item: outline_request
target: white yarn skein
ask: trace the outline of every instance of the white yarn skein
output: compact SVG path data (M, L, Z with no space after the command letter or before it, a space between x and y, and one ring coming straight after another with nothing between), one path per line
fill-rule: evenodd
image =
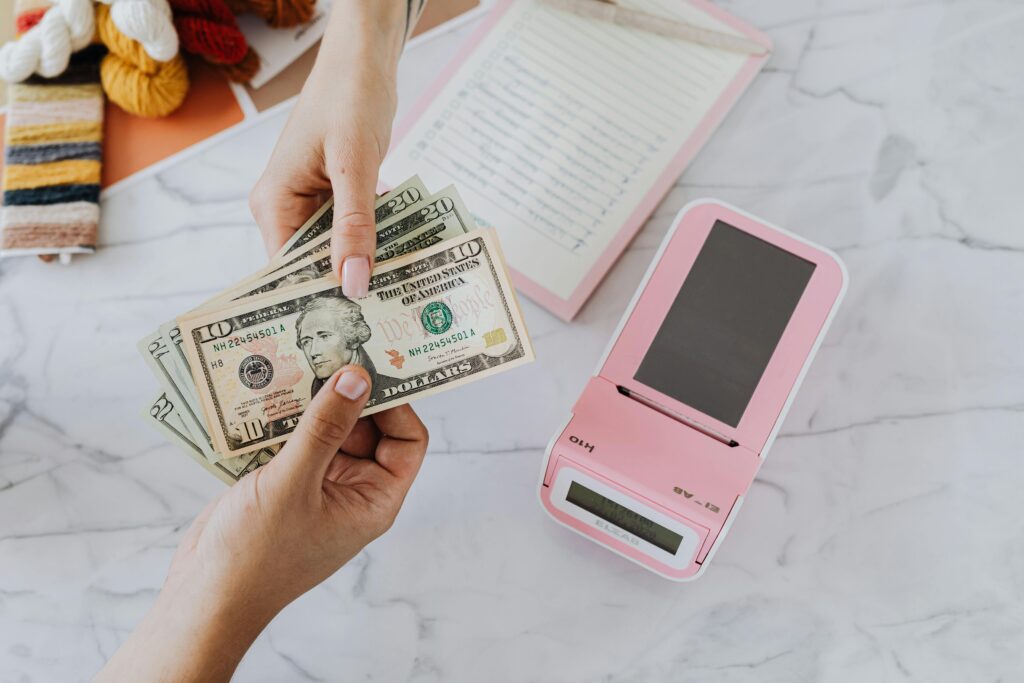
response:
M95 31L95 12L92 3L80 0L56 0L55 5L61 8L61 14L66 18L69 29L72 53L84 48L92 42Z
M12 83L23 81L35 73L45 77L54 77L66 70L72 53L88 46L95 32L94 0L57 0L38 23L18 39L0 47L0 79ZM178 36L173 24L171 8L167 0L99 0L111 6L111 18L116 27L127 37L139 42L150 57L162 63L171 59L179 52Z
M0 50L0 78L11 83L23 81L33 73L40 60L42 49L39 38L33 38L5 44ZM30 38L27 33L23 38Z
M47 77L57 76L67 68L71 53L88 45L96 31L92 0L57 0L37 24L19 38L0 47L0 78L11 83L23 81L34 73Z
M38 25L40 40L42 47L38 65L35 70L41 75L47 77L59 74L68 66L71 53L71 42L68 29L69 25L55 12L51 20L45 15Z
M178 52L179 45L178 36L173 24L171 8L167 0L98 0L111 6L111 17L114 24L124 35L141 43L147 54L157 61L164 62L173 58Z

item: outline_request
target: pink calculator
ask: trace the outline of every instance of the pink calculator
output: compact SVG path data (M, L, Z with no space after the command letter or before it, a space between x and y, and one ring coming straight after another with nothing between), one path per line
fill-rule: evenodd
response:
M687 205L677 217L623 317L601 361L573 407L571 416L547 449L539 490L542 507L558 522L654 572L676 581L698 578L731 526L846 289L846 271L836 254L726 204L703 199Z

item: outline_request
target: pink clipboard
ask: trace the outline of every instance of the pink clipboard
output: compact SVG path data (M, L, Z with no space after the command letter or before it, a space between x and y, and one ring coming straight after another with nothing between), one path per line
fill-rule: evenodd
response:
M688 0L688 4L704 12L739 32L745 37L765 47L767 54L748 57L728 86L707 110L702 120L654 181L622 226L618 229L568 298L564 298L528 277L509 264L513 282L519 291L565 321L570 321L576 315L679 176L704 145L770 57L772 42L767 36L705 0ZM395 149L432 102L495 27L516 0L501 0L483 20L480 26L468 39L458 54L443 70L421 98L395 129L391 147Z

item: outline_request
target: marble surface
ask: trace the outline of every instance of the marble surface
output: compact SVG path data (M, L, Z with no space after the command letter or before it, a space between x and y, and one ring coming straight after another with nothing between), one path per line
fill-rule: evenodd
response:
M771 64L662 204L573 325L564 324L527 301L525 311L540 360L528 368L416 404L433 433L428 459L393 530L330 579L284 611L255 644L238 671L237 681L820 681L1018 681L1024 670L1024 519L1020 511L1024 433L1024 228L1021 217L1024 153L1024 5L1011 0L735 0L721 4L768 32L777 46ZM222 485L176 451L139 416L157 386L133 347L142 334L258 266L264 257L245 199L284 121L278 115L104 201L101 252L64 268L29 260L0 261L0 681L84 681L110 656L152 602L181 531ZM551 523L536 503L535 486L544 447L583 384L678 207L697 196L717 196L837 250L849 266L848 296L729 537L702 580L687 585L664 581ZM448 57L464 31L422 47L402 65L403 107Z

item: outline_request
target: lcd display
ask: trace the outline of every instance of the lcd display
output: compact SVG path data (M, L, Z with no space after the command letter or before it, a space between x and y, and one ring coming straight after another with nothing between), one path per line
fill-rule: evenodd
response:
M636 512L609 499L574 481L570 485L566 498L568 502L572 503L616 526L674 555L678 550L682 540L682 536L652 521Z
M717 220L633 378L732 427L737 426L793 312L815 268L814 264L723 222Z

